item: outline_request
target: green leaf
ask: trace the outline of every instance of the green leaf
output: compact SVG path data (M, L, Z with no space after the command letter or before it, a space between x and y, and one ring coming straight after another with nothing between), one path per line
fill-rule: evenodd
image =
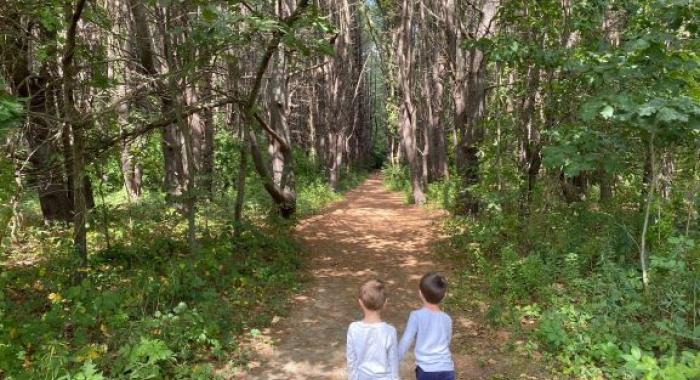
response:
M631 51L635 51L644 50L650 47L650 43L644 38L639 38L628 43L627 45L627 49Z
M688 115L677 112L675 109L668 107L663 107L657 111L657 119L662 122L668 123L673 122L680 122L684 123L688 121Z
M657 109L655 106L649 105L645 105L641 107L640 107L638 111L638 115L642 117L647 117L651 116L655 113Z
M203 20L209 23L212 23L217 20L218 16L217 10L212 6L210 5L205 7L204 7L202 11L202 16Z
M56 12L56 10L50 6L46 7L42 7L39 14L39 20L42 25L46 30L54 32L59 30L61 27L61 20L60 13Z
M595 119L598 113L602 103L599 99L595 99L595 100L584 103L581 107L580 116L582 120L587 122Z
M605 119L611 119L614 114L614 109L613 107L609 105L605 105L601 111L598 113Z
M23 105L13 98L9 97L3 97L0 92L0 130L7 128L12 127L15 122L20 119L24 111Z

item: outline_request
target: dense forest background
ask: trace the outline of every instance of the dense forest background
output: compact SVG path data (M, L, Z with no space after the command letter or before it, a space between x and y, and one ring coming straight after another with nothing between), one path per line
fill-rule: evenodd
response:
M289 233L295 219L317 212L363 178L363 173L382 168L388 187L406 192L408 202L437 205L451 211L445 226L451 244L445 255L459 267L450 303L456 304L487 300L489 321L527 339L526 352L546 355L554 373L575 378L691 379L700 377L700 81L700 3L694 0L501 1L497 0L240 0L218 1L176 0L25 0L0 2L0 246L0 377L11 379L207 378L230 376L249 359L240 344L284 311L287 296L297 288L303 255Z

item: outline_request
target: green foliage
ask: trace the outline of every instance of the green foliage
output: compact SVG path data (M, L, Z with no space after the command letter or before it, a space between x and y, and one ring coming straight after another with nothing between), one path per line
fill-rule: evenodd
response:
M428 187L427 195L431 202L436 204L440 207L447 210L454 210L457 206L456 204L461 186L460 180L458 176L452 175L449 179L441 181L430 183Z
M86 361L81 368L80 371L73 375L67 375L63 376L58 380L104 380L105 378L102 373L98 371L95 365L90 361Z
M521 221L497 209L490 210L478 219L454 220L449 230L454 236L451 243L457 254L472 262L463 274L472 278L479 273L490 273L486 283L489 297L494 299L485 317L493 323L509 325L539 344L539 349L549 353L557 361L563 372L575 378L587 379L610 378L635 379L692 379L697 377L698 345L700 341L700 329L697 324L698 313L697 294L699 284L700 252L697 246L698 235L687 236L672 228L661 232L666 239L654 240L651 264L651 289L644 293L635 260L636 246L622 220L633 215L616 209L612 218L608 212L591 211L586 204L573 208L566 206L550 207L546 214L534 213ZM481 285L470 282L469 290L455 290L473 297ZM522 321L536 321L535 328L522 330Z
M468 40L463 47L482 49L504 77L512 74L523 80L533 68L548 73L547 85L538 89L545 96L541 108L544 121L535 125L543 135L543 165L550 170L561 170L568 178L595 171L616 174L639 169L639 156L646 153L650 137L654 136L657 149L694 148L700 132L700 99L697 95L700 66L698 30L700 9L695 1L666 1L662 0L616 1L576 2L569 7L553 1L526 2L516 1L505 3L499 11L502 28L492 36L479 40ZM502 99L519 99L532 90L518 84L496 96ZM504 124L521 121L494 109L492 118Z
M237 12L230 8L225 9L205 2L201 8L201 17L193 21L193 28L190 39L185 46L179 47L184 51L190 51L192 47L205 42L211 47L228 47L245 44L260 34L282 33L281 40L284 47L306 57L316 55L334 55L334 50L328 41L329 37L336 34L336 28L320 12L316 7L311 7L305 12L291 25L287 25L276 17L271 17L267 12Z
M608 173L619 173L624 171L627 161L624 152L631 150L626 142L618 136L607 134L603 132L589 130L585 125L565 126L560 130L553 131L548 133L553 145L543 148L543 163L545 167L554 169L561 168L567 176L573 177L585 172L590 172L602 168Z
M399 165L385 164L384 168L382 169L382 173L384 182L388 188L393 191L401 191L406 193L410 191L410 180L408 168L405 166Z
M0 311L4 311L0 336L0 365L7 379L41 377L75 379L98 379L100 371L112 379L140 379L169 377L182 370L182 365L192 366L211 360L235 360L239 336L255 326L263 326L282 311L287 292L295 288L299 266L298 247L280 230L265 232L254 229L245 230L239 242L231 243L228 233L202 241L202 249L197 256L188 256L186 244L169 238L153 238L154 229L150 226L150 233L141 238L134 236L91 257L93 264L80 284L73 286L69 243L60 251L55 250L47 261L35 267L3 272L0 281L1 288L11 296L1 298ZM268 239L268 233L274 233L277 239Z
M700 377L700 353L694 353L686 351L681 353L679 358L675 357L676 356L664 358L660 361L655 358L655 356L642 352L638 347L633 347L629 354L623 355L625 362L625 370L632 374L633 378L647 380L659 379L678 380L690 380Z
M483 206L477 218L455 218L447 224L457 256L468 262L464 276L488 273L486 296L492 298L486 318L496 324L507 325L538 344L568 377L584 379L697 379L697 359L700 346L698 295L700 258L697 217L697 166L700 113L699 3L692 1L618 1L572 2L570 7L555 1L514 1L501 4L498 31L481 40L470 39L463 44L464 49L480 49L488 55L490 68L509 86L494 89L487 124L479 184L469 191L477 194ZM649 191L649 150L652 140L658 157L677 166L661 174L681 188L653 202L646 248L649 257L650 287L643 291L638 260L642 222L639 203ZM539 131L538 142L524 147L521 103L535 91L540 97L527 127ZM539 170L535 189L527 189L527 165L521 155L541 147L543 170ZM582 182L583 201L566 203L562 198L565 182L575 177ZM608 205L597 202L604 176L615 181L614 198ZM540 82L529 82L533 71ZM658 170L662 162L652 162Z
M328 204L340 200L342 192L346 191L355 187L361 183L367 176L364 171L357 171L346 173L342 176L337 191L333 191L328 184L325 178L325 171L322 166L312 160L300 152L296 156L295 160L297 172L297 183L299 187L298 196L298 216L303 217L321 212Z
M0 161L0 245L1 245L9 222L12 216L12 212L9 200L15 194L16 186L14 179L14 169L12 160L6 159ZM5 85L1 77L0 80L0 139L4 139L8 132L17 125L23 113L23 106L18 100L3 92Z
M175 359L174 354L163 341L156 339L150 339L142 337L139 343L134 345L127 345L119 350L119 354L126 361L123 370L117 371L126 374L127 378L134 379L154 379L162 377L159 363L172 361Z
M89 233L89 244L96 251L90 258L90 267L81 271L82 279L76 283L69 231L61 225L48 229L42 226L27 228L20 237L30 265L20 265L0 272L0 375L8 379L145 379L149 378L212 379L221 375L215 368L244 366L248 356L239 344L270 323L274 316L284 314L288 294L298 288L301 248L290 236L289 225L269 216L273 207L256 174L250 168L247 177L247 220L238 239L232 239L231 215L235 190L231 182L237 172L239 145L229 134L218 134L217 139L216 171L215 184L222 190L219 197L209 202L202 202L198 212L199 248L195 255L190 255L186 240L186 225L180 213L168 206L159 191L148 191L139 199L128 202L121 188L121 172L113 162L105 166L106 205L107 217L102 220L101 210L91 214L90 223L99 226ZM323 167L298 150L295 154L299 211L302 216L315 213L341 197L327 186ZM157 166L157 139L144 141L142 164ZM366 176L352 172L344 175L340 185L341 192L356 185ZM36 203L24 205L25 217L40 222ZM112 243L106 245L103 229L108 229ZM22 258L14 253L6 257L9 263ZM154 177L152 187L158 186Z
M17 100L4 92L5 84L1 77L0 80L0 136L4 135L6 129L14 126L16 121L19 120L24 110L23 105Z

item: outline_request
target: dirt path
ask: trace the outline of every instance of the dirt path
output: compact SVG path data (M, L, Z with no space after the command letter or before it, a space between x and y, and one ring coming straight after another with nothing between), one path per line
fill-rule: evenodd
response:
M401 335L409 311L421 306L416 293L417 282L422 274L430 270L449 271L449 268L437 266L432 260L431 246L437 241L436 224L444 214L407 205L401 195L387 191L378 177L373 177L347 195L345 200L334 205L323 214L304 220L297 229L310 254L309 265L312 281L306 293L297 296L289 316L273 325L269 337L273 345L259 347L260 366L247 375L246 379L273 380L346 379L345 364L345 337L348 324L362 317L356 302L358 288L363 281L375 277L381 278L388 283L389 301L383 316L386 321L396 326ZM494 350L491 338L469 318L453 315L455 322L455 334L460 345L470 345L468 350L454 350L459 379L489 379L498 372L503 373L501 361L482 359L483 350ZM413 358L409 357L402 365L402 379L413 379ZM468 353L473 349L480 351L479 355ZM506 375L503 379L519 378Z

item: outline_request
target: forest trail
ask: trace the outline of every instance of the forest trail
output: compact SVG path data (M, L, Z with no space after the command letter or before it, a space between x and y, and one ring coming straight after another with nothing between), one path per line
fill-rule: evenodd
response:
M388 285L388 303L382 317L398 328L400 338L409 312L421 306L417 293L417 282L426 271L450 271L444 264L433 260L432 248L439 238L437 222L444 216L443 212L408 205L401 194L389 192L385 189L379 176L374 176L348 194L344 200L333 205L322 214L303 221L296 230L309 252L308 271L312 278L304 293L295 296L289 315L275 324L255 346L258 357L251 372L243 376L244 379L261 380L347 379L345 368L345 340L348 323L362 318L356 300L359 286L367 279L382 278ZM497 353L505 338L487 332L483 326L462 315L453 315L455 330L454 342L459 341L460 347L466 347L468 352L457 352L453 349L459 379L486 379L512 372L512 360L503 360L503 353ZM415 379L413 359L411 354L402 364L401 379ZM504 379L529 378L536 377L522 376L518 370L515 376L496 377Z

